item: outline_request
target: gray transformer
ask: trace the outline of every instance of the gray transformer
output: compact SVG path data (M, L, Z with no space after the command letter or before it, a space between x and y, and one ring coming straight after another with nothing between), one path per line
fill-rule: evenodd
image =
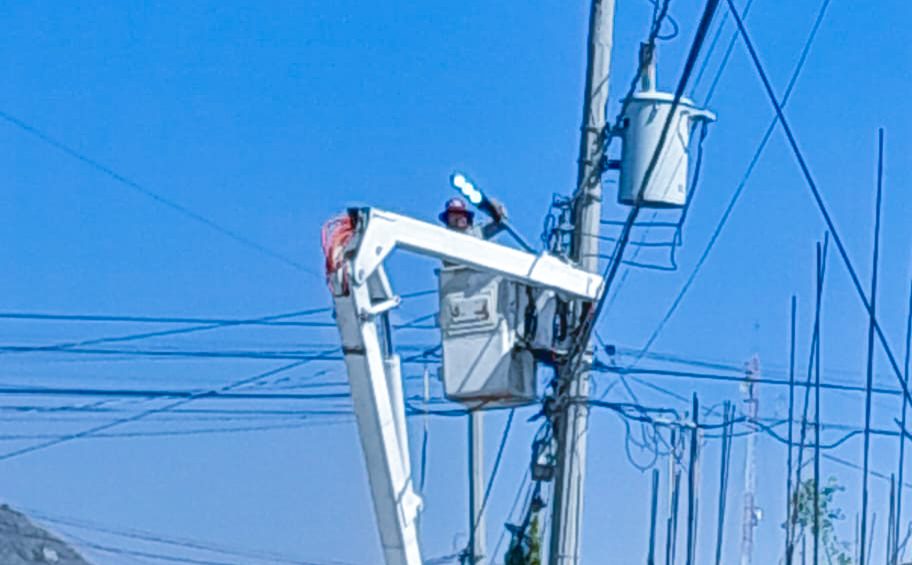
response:
M442 378L447 398L470 407L519 405L535 401L537 396L536 363L524 337L527 329L525 321L530 296L534 296L527 287L499 276L459 266L445 266L439 273L440 295L439 325L441 329L443 357Z

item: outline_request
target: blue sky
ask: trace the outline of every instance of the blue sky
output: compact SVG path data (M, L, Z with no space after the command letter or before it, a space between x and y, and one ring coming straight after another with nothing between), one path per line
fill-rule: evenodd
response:
M1 6L0 64L8 73L0 92L0 108L155 192L308 267L298 270L232 240L128 188L6 122L0 123L0 263L0 310L8 312L88 313L247 318L329 305L319 250L319 226L350 204L367 204L431 220L451 193L446 180L453 170L464 170L506 204L518 228L535 241L552 194L573 188L583 80L587 9L586 2L435 2L380 4L302 1L298 2L94 3L20 2ZM370 564L380 560L355 427L344 417L316 417L304 427L218 434L79 440L0 462L0 497L24 508L106 524L291 554L307 560ZM866 3L833 0L787 112L852 258L866 282L870 272L876 129L887 128L887 164L880 303L882 322L895 351L901 352L909 283L910 125L907 22L912 8L900 0ZM704 268L653 350L738 365L757 352L774 377L787 365L788 300L797 293L800 304L799 360L806 359L812 314L814 245L825 229L781 133L776 132ZM706 140L703 179L688 219L676 273L633 270L599 326L607 341L636 348L648 338L700 255L773 113L739 43L710 106L719 116ZM336 343L333 327L243 327L127 343L116 356L38 352L0 355L4 384L91 387L207 389L276 368L282 360L139 357L134 350L298 352ZM633 560L645 554L649 475L632 468L624 454L624 427L614 415L596 410L593 414L584 546L587 563L615 554ZM445 555L465 540L465 421L431 419L423 540L427 556ZM824 334L824 380L863 382L866 318L834 253L827 285ZM158 404L131 400L89 407L92 398L11 397L3 400L3 434L69 433ZM819 7L819 0L755 1L747 22L775 86L782 91ZM0 330L4 345L39 345L170 328L164 325L3 321ZM757 562L772 562L779 547L785 450L761 438L760 500L767 516L758 528ZM652 7L645 0L618 0L610 116L629 81ZM524 411L510 439L487 518L493 544L518 489L534 427ZM232 403L230 409L254 411L226 422L200 412L124 426L123 432L302 423L261 411L298 408L301 404ZM672 90L703 3L675 0L670 10L681 26L679 38L659 45L659 87ZM395 258L389 272L400 293L433 287L433 261ZM712 551L718 441L707 448L701 552ZM853 425L862 423L862 397L825 393L823 420ZM289 380L263 388L345 380L341 364L315 362L288 372ZM743 444L736 441L726 551L737 552ZM696 390L707 404L738 396L737 386L656 380L686 397ZM824 470L848 487L838 501L851 517L860 503L860 476L850 469L825 461ZM873 465L887 472L895 467L895 440L875 439ZM878 514L874 557L883 550L884 483L875 479L872 502ZM763 415L782 416L784 390L763 390ZM876 425L891 428L899 400L877 399ZM433 297L407 302L401 320L435 311ZM434 343L434 331L412 331L399 338L403 345ZM683 405L637 384L643 403ZM606 185L605 218L621 217L610 183ZM100 563L127 563L128 556L87 550ZM861 443L853 439L836 455L860 461ZM489 446L497 443L504 414L491 415ZM880 355L878 384L895 385ZM305 409L344 406L344 401L311 401ZM31 442L6 439L0 454ZM33 408L70 407L56 416ZM720 46L706 72L718 67ZM851 540L850 519L839 528ZM411 420L416 440L423 422ZM225 406L199 402L199 410Z

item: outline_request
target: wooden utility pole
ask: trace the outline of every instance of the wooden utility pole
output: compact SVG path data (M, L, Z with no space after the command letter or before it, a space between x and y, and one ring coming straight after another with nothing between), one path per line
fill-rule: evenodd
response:
M600 182L606 121L605 109L609 89L610 61L613 38L614 0L592 0L590 12L587 69L574 215L575 229L571 249L572 259L591 272L599 272L599 238L602 194ZM591 349L587 349L579 369L573 374L559 373L568 381L560 385L565 390L556 420L557 464L552 511L552 522L549 549L549 564L554 565L575 565L579 564L585 480L588 426L588 401L590 386Z

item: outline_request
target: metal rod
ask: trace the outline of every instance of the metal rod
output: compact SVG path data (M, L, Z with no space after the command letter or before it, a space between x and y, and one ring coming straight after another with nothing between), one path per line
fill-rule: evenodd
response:
M793 450L793 437L795 378L797 298L793 294L791 301L790 336L789 371L788 440L786 506L785 537L786 541L785 556L785 565L792 565L793 559L792 522L791 518L792 496Z
M805 391L797 458L795 487L796 493L801 492L802 486L803 456L807 433L810 390L813 380L814 363L819 342L822 302L822 291L824 282L829 236L826 232L823 247L824 251L822 255L818 251L818 255L821 259L816 268L815 299L815 313L810 357L808 367L807 381L805 385ZM798 518L798 503L793 504L791 521L792 525L793 541ZM806 537L802 527L802 564L806 559Z
M665 565L674 565L676 556L676 545L679 501L680 481L681 475L677 467L677 448L679 443L677 430L673 429L671 439L672 451L670 458L671 479L669 483L670 494L669 513L666 526L666 546Z
M652 478L652 494L651 503L650 524L649 547L648 552L647 565L655 565L655 549L657 518L657 513L659 490L659 473L658 469L653 469Z
M894 542L895 522L896 518L895 513L895 496L896 490L895 475L891 474L890 479L890 490L888 512L886 547L886 561L887 565L893 565L894 561Z
M898 484L896 504L896 516L894 538L895 545L894 558L894 562L898 562L899 558L900 532L900 526L902 519L903 480L904 480L905 433L908 402L904 395L902 401L902 405L900 429L900 444L898 470ZM912 285L910 285L910 292L907 318L904 367L904 379L908 385L909 378L910 358L910 345L912 345Z
M813 455L814 469L814 539L813 548L814 564L820 564L819 550L821 537L820 492L821 486L820 475L820 373L822 342L822 325L818 322L817 346L814 359L814 376L815 388L814 392L815 402L815 439ZM817 270L821 277L823 272L825 259L823 255L824 251L818 242L817 251ZM817 288L817 301L822 304L822 298L823 287L821 283Z
M724 535L724 529L727 499L727 488L730 464L733 418L733 408L730 402L726 402L723 411L723 432L721 448L722 451L720 459L720 482L718 500L718 509L717 530L715 554L715 564L720 565L722 561L722 554Z
M862 500L861 533L861 556L859 560L859 565L865 565L868 555L866 542L867 538L867 510L870 496L868 491L872 405L872 393L874 366L874 347L877 293L877 284L883 179L883 155L884 131L881 127L878 133L878 151L877 180L873 253L873 263L871 279L871 292L868 331L867 365L865 405L865 419Z
M687 548L686 561L687 565L695 565L696 538L697 530L696 526L697 510L697 465L699 453L699 402L695 393L693 399L693 411L691 416L693 424L691 431L690 444L690 452L688 472L688 498L687 521Z

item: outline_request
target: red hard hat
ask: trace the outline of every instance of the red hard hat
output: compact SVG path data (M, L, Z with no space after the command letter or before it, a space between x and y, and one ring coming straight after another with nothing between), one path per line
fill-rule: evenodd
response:
M445 210L441 213L439 217L442 222L446 223L447 217L451 214L460 214L466 217L471 222L474 217L474 212L468 209L467 203L462 198L454 197L447 201Z

